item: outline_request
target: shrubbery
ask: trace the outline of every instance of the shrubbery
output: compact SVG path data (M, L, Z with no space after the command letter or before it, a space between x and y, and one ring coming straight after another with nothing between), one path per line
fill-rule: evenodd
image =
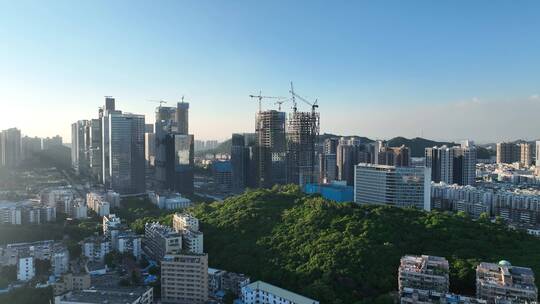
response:
M408 254L429 254L447 257L451 265L450 274L452 292L474 294L475 267L481 261L497 262L502 259L510 260L515 265L532 267L536 273L540 273L540 240L521 232L508 230L503 224L493 224L486 220L473 221L467 217L441 212L425 212L413 209L404 209L382 206L359 206L351 203L341 204L327 201L317 196L306 196L293 186L285 186L267 190L251 190L242 195L230 198L221 203L203 204L191 210L201 221L201 228L205 234L205 249L209 254L210 266L248 274L254 279L260 279L314 298L324 303L344 303L381 302L389 292L397 290L397 270L401 256Z

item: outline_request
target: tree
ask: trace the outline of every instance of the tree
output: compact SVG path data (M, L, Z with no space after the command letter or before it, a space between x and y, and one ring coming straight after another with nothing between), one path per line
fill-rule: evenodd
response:
M137 271L133 270L131 273L131 282L133 285L137 285L141 283L141 279L140 276Z
M322 303L384 303L390 299L384 296L397 289L397 271L401 257L406 254L427 254L445 257L449 261L452 292L469 294L474 291L475 269L479 261L495 262L504 257L517 265L531 267L535 273L540 273L540 243L536 238L517 231L511 231L502 226L475 221L462 213L458 215L448 212L425 212L420 210L374 205L358 205L350 203L333 203L322 198L302 194L297 186L278 186L272 189L247 190L244 194L228 198L224 202L198 205L189 210L200 220L201 229L205 234L205 249L211 257L211 266L245 274L318 300Z
M149 263L146 257L144 256L142 256L139 262L139 264L138 262L140 268L146 268L149 264Z
M118 263L119 257L118 253L114 252L110 252L105 255L104 260L105 264L110 268L115 268L117 263Z
M490 222L490 218L488 214L489 213L483 212L482 212L479 217L479 222L485 223L489 223Z
M148 273L152 275L156 275L156 276L160 274L160 270L157 266L153 266L149 268Z
M7 277L1 276L0 277L0 289L3 289L8 287L11 282L11 281L6 278Z
M467 218L470 216L465 212L463 211L458 211L456 214L458 217Z
M24 287L22 288L17 288L10 292L6 294L0 294L0 303L5 303L28 304L48 304L54 302L53 295L53 291L52 287L42 288L36 288Z
M17 266L13 265L14 266L3 266L0 271L0 277L4 278L9 281L11 282L17 280Z
M224 296L223 298L223 302L226 304L233 304L235 299L237 298L231 291L227 291Z
M46 260L36 259L34 260L35 264L36 275L40 276L41 275L48 276L50 272L51 264L50 260Z
M82 250L81 245L77 242L70 240L67 243L67 250L68 248L70 258L73 258L81 256L82 252Z

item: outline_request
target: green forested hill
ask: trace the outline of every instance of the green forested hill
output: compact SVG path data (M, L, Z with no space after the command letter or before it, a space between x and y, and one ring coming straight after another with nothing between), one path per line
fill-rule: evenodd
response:
M397 269L400 257L406 254L432 254L446 257L451 263L451 288L454 292L474 294L475 266L481 261L498 261L505 258L515 265L534 267L535 273L540 273L540 240L517 231L510 231L501 224L493 224L486 220L473 221L464 216L436 212L428 213L416 210L377 206L361 206L328 202L319 197L303 196L295 186L286 186L279 189L249 191L242 195L230 198L224 202L198 206L193 211L201 221L201 228L205 234L205 249L209 254L210 266L248 274L254 279L260 279L319 300L323 303L354 303L382 301L384 295L397 289Z

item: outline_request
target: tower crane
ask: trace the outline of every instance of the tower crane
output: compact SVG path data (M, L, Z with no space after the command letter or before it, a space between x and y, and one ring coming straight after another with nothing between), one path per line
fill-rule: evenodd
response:
M281 111L281 105L287 100L279 100L274 103L278 105L278 110Z
M259 112L263 111L262 110L262 100L265 99L283 99L283 97L269 96L262 96L262 92L260 90L259 95L249 95L250 98L254 98L258 99L259 105Z
M159 107L161 108L163 103L167 103L167 101L163 100L146 100L149 102L159 103Z
M316 98L315 101L313 103L309 101L303 97L297 94L294 90L293 84L291 81L291 88L289 92L291 93L293 104L293 111L296 112L297 110L296 98L300 99L302 101L307 104L311 106L312 110L312 114L314 114L319 106L317 105L318 100Z

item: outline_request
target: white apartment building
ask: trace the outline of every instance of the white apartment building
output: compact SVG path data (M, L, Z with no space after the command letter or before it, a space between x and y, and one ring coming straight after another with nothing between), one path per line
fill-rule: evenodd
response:
M111 244L109 239L102 237L95 237L89 237L83 241L82 249L82 253L84 257L91 261L102 262L104 261L104 258L107 253L111 252Z
M114 214L111 214L103 216L102 223L103 235L108 235L110 230L114 228L118 228L121 224L121 219Z
M173 228L178 232L180 232L184 230L188 230L199 231L199 220L195 217L192 215L188 213L175 213L173 219Z
M171 210L187 208L191 206L192 202L190 199L183 197L178 193L172 193L161 194L154 192L149 192L148 195L151 202L156 205L161 209Z
M0 206L0 224L22 225L22 211L21 209L11 205L9 206Z
M470 205L478 205L486 210L490 216L499 216L505 220L515 224L521 224L531 226L535 226L540 224L540 191L524 189L511 189L497 188L495 189L469 186L449 185L442 183L434 183L432 186L431 195L434 208L448 209L452 209L453 205L460 201Z
M142 251L142 244L141 237L137 235L132 232L126 232L120 233L117 237L117 248L118 252L123 253L131 253L138 261L141 257Z
M281 288L262 281L257 281L242 287L242 300L243 304L319 304L319 302L315 300L306 297Z
M87 207L84 202L85 201L79 201L75 200L71 207L71 211L70 213L72 218L77 219L87 218L88 216Z
M105 216L110 214L111 205L106 199L106 194L101 192L88 192L86 198L86 202L88 207L100 216Z
M203 252L203 233L199 231L187 230L186 230L182 233L183 247L184 249L188 250L193 253L202 254Z
M203 247L203 233L199 231L199 220L191 214L187 213L176 213L173 218L173 227L177 232L182 233L183 247L191 252L195 253L202 254L204 250Z
M31 256L27 256L25 257L19 257L17 265L17 280L22 281L28 281L32 279L35 275L35 271L34 258Z
M54 251L51 257L51 264L53 272L55 276L59 276L69 271L69 252L65 246L57 246L54 250Z
M175 251L180 251L182 248L182 235L176 232L170 227L162 225L156 222L157 223L146 223L145 227L144 250L152 259L157 260L161 260L167 253Z
M430 197L431 177L429 168L421 167L399 167L361 163L355 166L354 191L354 199L357 204L378 204L395 206L400 207L414 207L428 211L431 211Z
M9 224L13 225L30 224L39 224L54 221L56 218L56 207L43 204L35 200L26 200L24 201L19 201L15 202L11 201L0 201L0 224Z

